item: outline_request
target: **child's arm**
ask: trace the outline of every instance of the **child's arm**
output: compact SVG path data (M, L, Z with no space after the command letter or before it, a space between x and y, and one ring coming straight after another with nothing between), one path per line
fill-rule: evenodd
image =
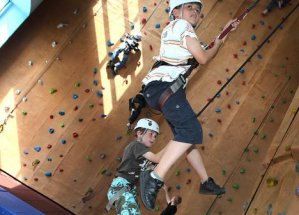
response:
M150 161L155 163L159 163L160 160L165 151L166 145L162 150L155 154L154 153L149 151L150 152L146 152L143 156L145 158Z
M165 192L165 197L168 205L171 201L169 194L168 189L168 188L166 184L165 183L163 187L162 187Z
M218 35L216 38L212 47L212 48L206 50L202 49L202 48L199 42L196 38L192 38L188 36L186 37L186 41L187 47L188 49L197 61L198 63L203 65L207 63L215 56L219 49L221 45L224 41L226 39L227 35L220 39L219 40ZM232 29L229 31L231 31L235 30L240 21L239 21L235 19L229 21L224 28L225 29L230 25L232 25Z

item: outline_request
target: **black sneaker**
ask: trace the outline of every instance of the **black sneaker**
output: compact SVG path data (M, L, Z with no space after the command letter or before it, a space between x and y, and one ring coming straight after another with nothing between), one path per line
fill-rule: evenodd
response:
M152 170L148 170L146 171L142 171L140 174L140 186L141 198L144 205L148 210L154 211L155 207L155 203L157 195L157 194L164 183L161 181L157 179L155 179L150 175L151 171Z
M201 194L214 195L221 195L225 193L225 188L221 187L214 182L213 178L209 177L207 181L206 181L202 184L200 184L200 188L199 191Z

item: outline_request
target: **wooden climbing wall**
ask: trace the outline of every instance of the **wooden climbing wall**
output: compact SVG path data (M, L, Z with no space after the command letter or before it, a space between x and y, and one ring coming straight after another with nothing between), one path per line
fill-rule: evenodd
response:
M153 63L152 57L159 52L160 33L168 21L166 9L168 5L167 1L110 0L106 1L53 0L43 2L39 7L0 51L0 122L6 122L0 136L0 168L77 214L105 214L106 194L125 146L134 137L126 135L126 123L129 115L127 101L139 90L141 81ZM198 194L199 179L183 157L172 167L166 179L168 185L172 187L171 194L183 195L183 202L179 207L178 214L285 214L294 214L299 210L298 197L295 193L299 179L292 153L298 146L298 88L299 18L298 9L290 15L267 41L269 36L283 19L298 5L299 0L293 0L291 4L281 10L275 9L264 18L260 15L268 1L262 0L241 24L236 32L232 32L215 59L192 75L187 91L188 97L195 111L199 112L236 71L237 74L200 116L204 131L204 143L200 149L209 174L227 188L227 193L220 198ZM205 1L204 18L197 30L200 39L208 44L217 34L228 20L239 15L250 5L249 1L213 1ZM106 70L109 54L120 45L119 39L127 32L135 33L142 31L141 53L132 53L126 67L115 78ZM158 152L172 137L167 124L157 112L147 109L144 115L153 117L161 126L161 133L153 150ZM166 205L162 190L157 199L157 211ZM141 207L142 214L152 214ZM61 23L68 24L62 28L56 27ZM81 201L86 196L87 202ZM109 42L115 44L108 47ZM249 57L249 62L243 65Z

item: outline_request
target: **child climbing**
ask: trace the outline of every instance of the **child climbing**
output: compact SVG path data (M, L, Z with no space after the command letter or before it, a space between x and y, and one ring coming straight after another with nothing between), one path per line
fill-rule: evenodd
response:
M144 171L148 169L153 169L156 163L158 163L164 151L164 148L156 154L152 153L149 149L154 143L159 132L159 125L154 121L150 119L146 118L141 118L137 123L134 129L136 136L136 140L132 141L125 149L121 162L118 169L117 177L113 179L113 180L107 194L109 202L106 207L106 210L109 211L113 205L115 206L117 214L123 214L140 215L140 211L136 195L136 186L139 180L140 171Z
M170 197L167 185L163 184L165 185L162 187L165 192L165 197L167 202L167 206L162 212L160 215L174 215L177 211L177 205L179 205L182 201L182 200L181 196L177 195L176 195L171 198Z
M126 33L123 39L120 40L123 42L113 53L107 65L107 68L110 68L113 76L116 76L119 69L120 69L125 66L129 58L129 55L132 50L136 51L134 52L140 51L138 47L141 40L141 33L137 33L136 35L131 35L128 33ZM123 54L122 58L120 61L119 57L122 52Z
M160 53L152 69L142 81L145 86L144 93L145 98L149 106L162 112L173 133L174 137L167 145L165 152L156 168L152 171L147 171L141 172L140 179L140 188L142 201L147 209L154 210L157 194L163 185L165 176L173 164L185 153L188 161L195 170L201 180L200 185L199 192L203 194L220 195L225 193L225 189L214 182L213 178L209 177L204 165L202 158L195 145L202 144L202 128L192 108L187 100L185 92L186 81L186 77L190 74L191 70L199 64L205 64L215 56L226 37L219 39L217 36L213 46L206 50L202 47L194 29L199 21L203 5L201 0L170 0L170 10L169 14L173 20L162 30ZM240 22L236 20L230 20L225 27L231 26L233 31Z
M266 15L270 12L271 12L274 7L276 6L280 9L286 6L291 0L271 0L266 7L266 8L262 13L262 15Z

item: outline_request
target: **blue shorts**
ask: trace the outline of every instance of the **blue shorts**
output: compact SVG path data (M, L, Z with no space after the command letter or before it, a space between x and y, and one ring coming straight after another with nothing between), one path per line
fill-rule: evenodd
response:
M174 140L177 141L192 144L201 144L203 139L202 128L199 122L195 113L187 100L184 88L180 88L175 94L171 95L168 99L164 104L161 111L170 126L174 136ZM154 81L151 82L145 87L144 92L145 98L148 104L151 108L158 109L158 103L160 96L172 83L168 82Z

